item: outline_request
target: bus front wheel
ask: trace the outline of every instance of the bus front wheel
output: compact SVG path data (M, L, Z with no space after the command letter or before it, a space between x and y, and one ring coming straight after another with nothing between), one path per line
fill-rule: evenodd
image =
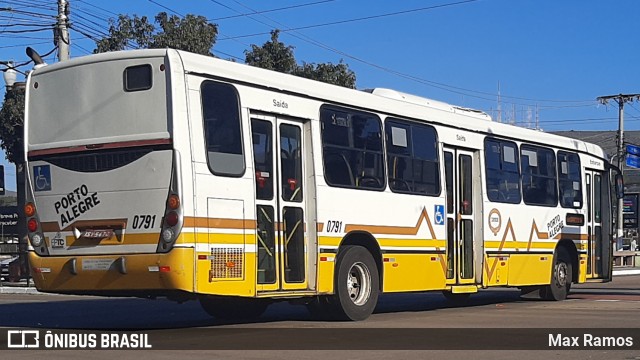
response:
M352 246L350 245L340 249L337 257L336 272L334 285L335 294L333 299L338 308L339 317L344 319L356 321L366 319L373 311L377 303L379 292L379 279L377 266L372 256L366 248L359 246Z

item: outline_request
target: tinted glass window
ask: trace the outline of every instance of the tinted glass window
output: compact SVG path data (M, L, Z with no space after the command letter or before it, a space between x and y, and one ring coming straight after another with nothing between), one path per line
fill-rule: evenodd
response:
M303 190L302 183L301 132L299 127L282 123L280 126L280 139L281 169L282 173L281 178L281 192L283 200L287 201L302 202Z
M567 208L582 208L583 194L582 196L581 167L580 160L578 154L559 151L557 157L559 189L560 206Z
M427 195L440 195L440 177L437 147L437 138L435 129L431 126L394 119L388 119L385 125L385 135L387 147L387 156L389 176L389 184L392 191L397 192Z
M151 65L147 64L146 65L142 65L130 67L126 68L124 74L125 90L129 92L146 90L152 88L152 69Z
M210 81L205 81L202 85L201 90L207 158L210 170L217 175L240 176L245 172L245 162L243 152L238 96L232 85Z
M520 184L520 177L517 146L515 143L506 141L489 138L485 140L485 166L487 181L487 196L489 200L493 202L516 203L520 203L521 199Z
M533 205L556 206L558 202L558 197L556 173L556 158L553 150L545 148L526 145L522 145L521 152L522 186L524 203Z
M379 118L375 115L352 110L329 107L324 106L321 110L323 157L325 179L330 186L349 187L368 189L383 189L385 185L382 147L381 124Z
M256 189L256 195L258 199L267 200L272 200L274 191L273 181L275 174L273 167L273 157L272 150L273 146L272 131L272 126L270 122L262 120L252 119L252 137L254 158Z

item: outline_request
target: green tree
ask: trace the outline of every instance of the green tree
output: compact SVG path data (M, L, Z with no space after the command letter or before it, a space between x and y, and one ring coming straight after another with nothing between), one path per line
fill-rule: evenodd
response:
M356 74L341 60L338 64L328 63L309 63L303 62L302 66L297 64L294 54L294 47L286 45L279 40L279 30L273 30L271 33L271 39L261 46L251 45L251 50L245 51L245 63L250 65L303 77L350 88L356 88Z
M24 121L25 99L25 93L23 88L16 88L18 89L8 90L5 94L3 106L0 110L0 145L5 152L8 160L17 165L24 161L23 151L24 145Z
M209 22L205 17L189 14L182 18L175 15L168 16L164 11L155 16L155 25L145 16L139 17L135 15L119 15L117 20L110 18L109 36L96 41L95 53L124 50L131 45L135 45L140 48L172 48L212 56L211 50L216 41L218 31L217 25Z
M245 51L245 62L246 64L262 68L290 74L295 73L297 66L293 51L294 47L292 46L287 46L278 40L279 34L279 30L273 30L271 33L271 40L266 42L261 47L254 44L251 45L251 51Z
M334 84L350 88L355 89L356 85L356 74L341 60L338 64L326 63L322 63L316 64L303 62L303 65L297 67L293 74L303 77L320 81L327 83Z

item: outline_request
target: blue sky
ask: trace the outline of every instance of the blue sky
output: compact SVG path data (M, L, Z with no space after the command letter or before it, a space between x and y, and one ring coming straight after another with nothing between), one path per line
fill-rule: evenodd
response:
M536 114L541 128L547 131L570 130L617 130L617 105L601 106L594 98L604 95L640 92L640 77L637 16L640 12L640 1L628 0L607 1L591 0L421 0L388 1L376 0L293 0L289 1L227 0L139 0L133 1L69 0L71 7L70 22L86 33L106 33L108 18L120 13L153 16L159 12L203 15L219 25L218 41L213 49L216 56L243 61L245 51L252 44L260 45L269 39L268 32L274 28L283 29L280 40L295 47L296 60L310 62L337 62L342 59L356 72L358 88L386 87L458 105L482 109L498 119L498 85L501 93L501 120L523 126L535 126ZM30 44L43 55L53 48L50 31L11 34L6 31L34 29L15 25L29 22L52 23L53 18L0 11L0 60L13 60L18 63L28 60L23 50ZM55 14L56 0L0 0L0 7L46 15ZM79 32L71 30L71 57L84 56L95 48L94 42ZM640 102L625 107L625 130L640 130ZM7 170L7 189L15 190L15 170L10 165ZM250 15L245 14L285 7L290 9ZM49 56L46 61L55 63L55 56Z

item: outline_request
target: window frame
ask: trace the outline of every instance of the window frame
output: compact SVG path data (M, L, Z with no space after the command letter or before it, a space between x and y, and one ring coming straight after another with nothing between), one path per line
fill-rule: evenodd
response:
M242 107L241 106L239 93L237 89L233 84L229 83L205 79L200 85L200 100L202 115L202 129L204 150L207 164L210 172L214 175L224 177L240 178L244 176L246 172L247 166L245 143L244 136ZM214 84L227 87L232 90L236 99L238 128L240 139L240 149L241 153L235 155L241 155L242 159L242 171L237 174L219 171L213 169L208 149L209 145L207 134L207 121L205 115L205 110L203 94L203 90L206 84Z
M134 65L126 67L123 72L123 85L124 91L128 93L133 92L145 91L151 89L153 86L153 66L150 64L140 64L138 65ZM149 76L149 82L148 86L143 87L129 88L128 76L129 70L134 69L139 69L142 68L147 68Z
M442 180L441 176L439 140L437 129L431 125L394 117L386 117L384 124L385 163L387 168L387 182L390 190L395 193L417 195L435 197L439 197L442 193ZM435 163L435 175L438 179L435 182L436 191L432 193L420 192L413 190L404 191L392 187L391 174L388 162L393 156L397 156L410 159L413 173L415 174L415 170L413 164L415 160L420 160L424 162L431 162ZM427 160L416 157L414 143L414 128L432 131L435 145L435 160ZM389 137L393 135L386 132L393 127L394 123L403 128L407 127L409 131L406 135L409 142L407 148L409 148L409 155L392 154L390 151L389 141L393 141ZM416 182L413 176L411 181Z
M562 208L575 209L582 209L584 204L583 178L583 174L580 157L578 153L562 150L558 150L557 155L557 169L558 191L559 203ZM560 192L561 186L561 181L575 181L567 175L565 179L561 179L561 173L560 168L561 164L560 157L564 155L566 160L569 164L569 157L574 155L577 159L577 162L579 174L578 182L580 186L579 192L580 194L580 202L579 206L565 206L562 200Z
M323 176L326 184L330 187L382 192L386 190L387 186L385 149L384 144L384 129L381 117L372 112L368 112L350 108L339 106L324 104L320 107L319 117L320 131L320 145L322 149L322 156ZM352 174L354 185L333 184L327 177L326 154L326 147L351 151L357 151L363 153L376 153L379 151L365 150L351 146L347 147L325 143L325 119L323 115L325 111L344 113L350 117L354 115L371 118L377 122L379 132L380 148L379 152L381 159L381 165L382 173L380 178L377 178L381 183L379 188L373 187L363 187L355 185L357 177L357 174ZM351 131L351 125L349 125L350 132L349 133L349 141L353 142L353 135ZM345 159L349 167L352 165Z
M516 204L521 204L523 199L522 188L522 184L520 162L520 152L518 144L514 141L491 137L485 137L484 142L484 166L485 176L484 176L486 195L488 200L495 203ZM489 143L496 143L500 148L500 169L499 171L501 175L507 170L502 170L504 159L504 145L508 144L513 146L515 159L513 160L517 170L517 189L518 197L517 201L508 201L499 199L492 199L489 194L491 193L490 190L496 190L501 191L498 189L489 189L490 182L489 181L490 176L488 175L494 170L489 168L489 162L486 160L489 155L488 148L489 150ZM515 172L509 171L510 174Z
M527 205L534 206L553 207L557 207L559 202L559 189L558 184L557 161L557 155L553 148L550 148L537 145L526 144L522 143L520 147L520 162L521 184L522 200ZM541 152L550 152L552 156L550 157L554 162L552 167L554 175L553 180L555 190L554 203L548 203L532 202L526 199L524 188L524 178L525 174L523 170L523 151L535 151L537 157L537 161L539 162ZM536 174L531 174L532 182L534 177L537 178L552 179L549 176ZM545 199L549 197L547 192Z

